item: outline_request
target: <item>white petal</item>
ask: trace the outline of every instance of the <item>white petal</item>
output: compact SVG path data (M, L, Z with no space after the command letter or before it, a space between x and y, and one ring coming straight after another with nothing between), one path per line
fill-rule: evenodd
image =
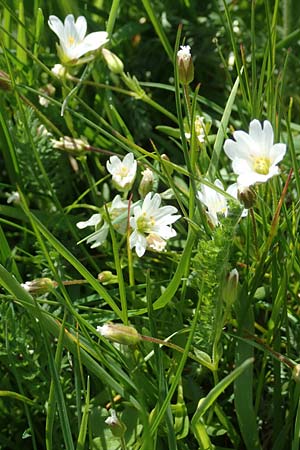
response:
M58 17L54 15L50 15L48 20L48 24L51 30L57 35L60 40L63 39L64 35L64 27L62 22Z
M286 148L286 144L278 143L274 145L273 146L270 151L269 156L271 163L275 165L282 160L286 152L287 146Z
M252 165L250 164L248 160L243 159L239 158L237 158L233 160L232 165L234 173L238 174L239 175L253 171Z
M266 120L264 121L263 134L263 145L266 150L271 149L271 148L273 145L274 139L274 135L272 126L270 122Z
M107 42L108 42L108 34L105 32L94 32L89 34L83 39L82 45L86 48L85 52L96 50Z
M78 36L78 37L81 42L84 38L86 34L87 28L87 22L85 17L83 16L79 16L76 21L75 26Z
M80 229L82 229L89 226L95 226L99 223L100 223L102 219L100 214L94 214L86 221L82 221L77 223L76 226Z
M147 244L146 238L140 233L139 233L135 230L131 235L129 239L130 247L131 248L135 247L137 255L140 257L145 253Z

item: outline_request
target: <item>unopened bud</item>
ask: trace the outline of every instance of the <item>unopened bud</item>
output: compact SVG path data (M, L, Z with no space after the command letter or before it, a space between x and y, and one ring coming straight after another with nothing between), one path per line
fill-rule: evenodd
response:
M110 71L116 74L122 74L124 71L124 65L120 58L113 53L109 50L105 48L102 49L102 54L107 65Z
M23 283L21 285L26 291L33 295L40 295L48 292L56 286L55 282L48 278L39 278L34 280Z
M116 342L121 344L130 345L136 345L141 339L140 335L134 327L122 325L122 324L107 323L102 326L97 326L97 332L102 336L113 342Z
M80 138L80 139L67 136L63 136L65 137L62 137L58 140L52 140L53 147L56 148L63 150L69 153L75 154L79 154L83 153L89 148L89 144L87 140L83 137Z
M293 369L292 372L292 377L296 383L300 383L300 364L296 364Z
M122 437L124 434L126 430L126 425L118 418L114 409L111 409L110 412L111 415L105 420L105 422L109 427L110 428L113 435L117 437Z
M236 299L238 290L239 274L237 270L238 269L233 269L229 274L225 283L223 290L223 298L225 302L229 305L231 305Z
M161 158L166 164L164 164L165 167L167 171L170 176L172 175L174 169L173 168L171 164L167 164L169 163L170 163L170 159L166 154L162 154L161 157Z
M100 282L105 285L111 284L115 284L119 282L117 275L114 274L110 271L103 271L97 275L99 276L97 277Z
M11 83L9 75L5 72L1 70L0 71L0 89L3 90L7 91L11 90Z
M238 189L238 198L240 201L245 207L247 209L251 208L255 204L256 198L256 193L254 190L254 188L250 186L248 187L239 186Z
M190 51L190 46L188 45L186 46L180 46L180 50L177 53L177 58L179 77L179 81L183 84L187 85L191 83L193 81L194 77L194 67L191 54Z
M53 68L51 70L54 75L59 78L65 78L67 74L67 69L61 64L55 64Z
M147 194L153 190L154 178L154 176L153 171L148 168L146 168L142 173L142 177L138 190L139 193L142 198L145 198Z

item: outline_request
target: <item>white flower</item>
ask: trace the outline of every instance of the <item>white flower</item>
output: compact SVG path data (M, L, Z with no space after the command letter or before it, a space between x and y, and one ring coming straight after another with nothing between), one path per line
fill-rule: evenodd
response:
M206 185L201 184L201 189L197 195L200 201L206 206L207 210L207 214L211 222L214 227L219 225L219 220L218 215L222 215L227 217L228 211L228 203L226 197L222 194L218 192L214 189ZM236 182L227 188L226 193L237 199L238 191L238 186ZM223 191L224 191L224 187L220 180L216 179L214 183L215 186ZM247 210L243 210L241 216L243 217L247 214Z
M188 45L184 46L180 46L180 50L177 52L177 56L178 60L181 60L184 64L186 69L187 69L191 59L191 47Z
M92 244L90 248L95 248L101 245L106 241L109 231L109 225L107 221L103 218L101 214L94 214L86 221L81 221L76 224L79 229L82 229L91 226L95 226L95 232L90 235L83 240L86 240L87 244ZM126 232L127 224L127 218L126 213L128 209L128 201L122 201L118 194L113 200L111 205L108 209L109 216L111 221L114 228L118 233L123 234ZM100 225L102 225L100 229Z
M59 78L64 78L67 73L67 70L63 65L59 64L55 64L51 70L54 75Z
M258 183L266 182L270 178L280 173L277 165L283 158L286 152L286 144L281 143L273 144L274 136L272 126L270 122L266 120L262 127L260 122L256 119L250 122L249 130L249 134L243 131L235 131L233 134L235 140L228 139L225 141L224 150L227 155L232 161L233 170L238 176L237 182L245 187Z
M14 192L10 192L12 193L8 195L7 202L8 204L12 203L15 204L19 204L21 201L20 196L18 191L12 191Z
M204 117L197 115L196 115L194 124L196 135L198 139L199 143L201 143L205 142L206 130L205 122L204 121ZM189 132L185 132L185 137L188 139L192 138L191 137L191 133Z
M115 186L119 191L128 191L131 187L135 179L137 167L137 163L134 157L133 153L128 153L122 161L116 156L111 156L109 160L106 165L108 172L112 175L112 179Z
M227 201L225 196L215 190L207 185L201 184L201 189L198 193L198 197L201 202L205 205L207 209L207 213L214 227L219 224L218 214L223 214L226 218L228 211ZM222 190L224 190L223 184L217 179L214 183L215 186Z
M75 22L73 14L70 14L66 16L64 23L57 17L53 15L49 16L48 24L52 31L58 36L60 44L57 44L58 54L63 63L67 63L74 60L78 60L80 57L89 52L97 49L103 45L108 41L108 36L106 32L97 32L91 33L86 36L87 24L85 17L79 16Z
M178 210L172 206L166 206L160 207L161 202L161 198L159 194L148 193L143 201L142 206L138 205L133 208L133 212L134 216L130 219L130 224L133 229L133 231L130 237L130 248L135 248L136 252L139 257L143 256L147 247L149 247L157 251L161 251L165 248L166 240L176 235L176 232L170 225L180 218L180 215L174 215Z

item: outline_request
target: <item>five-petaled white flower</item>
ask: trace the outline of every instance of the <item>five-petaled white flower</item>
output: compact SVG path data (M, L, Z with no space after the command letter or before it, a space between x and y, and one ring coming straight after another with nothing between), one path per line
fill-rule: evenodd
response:
M84 240L89 244L91 244L91 248L97 247L101 245L106 241L109 231L109 224L101 214L93 214L89 220L79 222L76 224L79 229L82 229L91 226L95 226L95 232L88 236ZM108 213L113 226L115 230L121 234L125 234L127 226L127 221L128 201L122 201L120 195L117 195L113 200L110 207L108 209Z
M128 153L122 161L116 156L111 156L109 160L106 165L108 171L112 176L112 180L115 186L120 192L127 191L131 188L133 183L135 179L137 167L137 163L134 157L133 153Z
M108 41L108 35L105 31L89 33L86 37L87 23L84 16L79 16L75 22L73 14L66 15L66 17L63 24L61 20L54 15L50 15L48 22L48 24L52 31L58 36L60 43L57 47L59 57L64 64L74 60L78 60L80 57L89 52L97 49L103 45Z
M166 206L160 207L161 201L160 194L149 192L143 201L142 206L138 205L133 208L133 216L130 220L130 224L133 229L133 231L130 237L130 248L135 248L136 252L139 257L143 256L147 248L150 248L156 251L163 251L166 245L166 240L176 235L176 231L170 226L172 224L180 218L180 215L174 215L178 210L172 206Z
M227 199L223 194L208 186L204 184L201 184L200 192L199 190L197 194L200 201L206 206L207 210L207 214L211 222L214 227L219 225L219 220L218 216L221 215L227 217L228 211L228 203ZM236 182L227 188L226 193L237 199L238 191L238 186ZM217 178L214 183L215 186L225 192L222 182ZM240 217L247 215L247 211L248 210L244 209Z
M230 139L225 140L224 150L227 155L232 161L233 170L238 176L237 181L239 185L246 186L250 186L256 183L261 183L266 181L275 175L279 174L279 169L277 165L283 158L286 152L286 144L281 143L273 144L274 138L272 126L268 120L264 121L263 127L257 119L251 121L249 128L249 134L240 130L233 133L235 141Z

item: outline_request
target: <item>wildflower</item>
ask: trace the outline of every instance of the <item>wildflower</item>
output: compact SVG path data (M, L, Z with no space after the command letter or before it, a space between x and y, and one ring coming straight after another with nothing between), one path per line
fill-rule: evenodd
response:
M21 284L22 287L29 293L33 295L39 295L44 294L48 292L57 285L56 284L55 282L48 278L38 278L31 281L25 281L27 282Z
M206 206L207 210L207 214L211 222L214 227L220 224L218 216L222 215L227 218L228 210L228 202L225 196L214 189L201 183L201 187L197 194L200 201ZM236 182L227 188L226 193L233 197L233 198L237 199L238 195L238 186ZM216 179L214 185L225 193L223 185L220 180ZM248 211L244 209L240 217L247 215Z
M17 191L13 191L8 195L7 202L8 204L12 203L13 204L20 204L21 201L19 192Z
M102 48L102 54L107 65L110 71L116 74L122 74L124 71L124 65L120 58L108 49L104 48L103 50Z
M70 153L80 154L84 152L88 147L89 149L89 144L86 138L84 137L78 138L74 138L67 136L63 136L58 140L52 139L53 148L64 150Z
M217 226L219 223L218 215L221 214L226 217L228 212L228 208L227 201L224 195L218 192L212 188L206 185L201 184L201 189L198 193L198 197L201 202L205 205L207 209L207 213L211 222L213 226ZM216 179L214 183L215 186L224 191L224 187L220 180Z
M194 67L191 55L190 50L191 49L189 45L185 46L180 46L180 50L177 53L177 59L178 67L179 79L182 84L186 84L187 85L193 81L194 77Z
M126 430L126 425L117 417L115 409L111 409L110 412L111 416L108 417L105 421L105 422L110 428L113 435L117 437L122 437L124 434Z
M140 335L134 327L130 326L126 326L122 324L117 324L109 322L101 326L97 326L97 332L102 336L113 342L126 345L136 345L141 339Z
M146 195L153 190L154 178L154 176L153 171L148 168L146 168L142 173L142 177L138 190L139 193L142 198L145 198Z
M204 120L204 117L197 115L196 114L194 125L197 138L200 144L201 143L205 142L205 137L207 133L208 129L207 131ZM188 139L192 138L191 137L191 133L188 131L186 132L185 133L185 137ZM188 128L187 123L185 123L186 127L187 128Z
M63 64L78 60L80 57L89 52L97 49L103 45L108 41L108 34L105 32L97 32L91 33L86 36L87 27L87 23L84 16L79 16L75 22L73 14L70 14L65 17L64 24L59 18L53 15L49 16L48 24L51 29L59 38L59 45L57 44L58 55Z
M131 188L135 179L137 167L137 162L135 161L133 153L128 153L122 161L116 156L111 156L109 160L106 165L108 171L112 176L112 180L115 186L120 192L127 191Z
M45 86L39 89L39 91L44 95L39 95L38 97L40 105L47 107L49 106L49 101L45 96L51 97L54 96L56 89L53 85L49 83Z
M67 74L67 70L63 65L59 64L55 64L51 70L54 75L58 78L65 78L66 74Z
M162 251L166 245L166 241L172 237L176 236L176 232L170 225L180 218L180 215L174 215L178 210L172 206L166 206L160 207L161 202L161 198L159 194L150 192L146 196L142 204L142 206L138 205L132 210L134 215L130 220L130 224L133 229L133 231L130 237L130 248L135 247L136 252L139 257L143 256L147 247L149 247L157 251Z
M262 127L260 122L256 119L250 122L249 130L249 134L240 130L233 133L235 141L227 138L224 146L224 150L227 155L232 161L233 170L238 176L237 182L245 187L251 186L256 183L261 183L266 181L275 175L279 174L279 169L277 165L283 158L286 152L286 144L281 143L273 144L274 136L272 126L270 122L266 120Z
M76 224L79 229L82 229L91 226L95 226L95 232L90 235L83 240L86 240L87 244L91 244L91 248L95 248L102 245L106 241L109 231L109 225L107 221L100 213L94 214L86 221L81 221ZM114 228L118 233L123 234L126 232L127 224L127 218L126 213L128 209L128 201L122 201L120 196L118 194L113 200L110 207L108 209L108 213L111 221Z

